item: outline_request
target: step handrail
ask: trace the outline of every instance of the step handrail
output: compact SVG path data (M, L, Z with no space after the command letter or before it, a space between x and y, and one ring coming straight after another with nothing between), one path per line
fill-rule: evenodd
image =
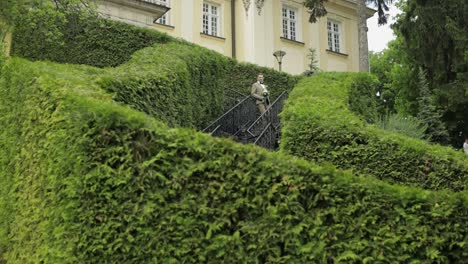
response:
M264 123L262 122L265 118L269 122L271 122L271 117L270 113L271 113L274 106L278 103L280 99L286 99L282 97L286 97L288 93L286 92L288 91L283 91L268 108L265 112L260 115L250 127L246 130L252 137L256 137L260 135L254 133L253 129L256 125Z

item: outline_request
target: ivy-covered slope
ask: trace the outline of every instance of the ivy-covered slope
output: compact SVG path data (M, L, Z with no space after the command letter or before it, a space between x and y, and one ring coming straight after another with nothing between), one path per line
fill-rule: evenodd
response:
M448 148L430 144L424 141L410 138L402 135L382 130L366 123L363 119L372 119L375 112L375 106L369 98L373 97L371 86L374 82L371 76L366 74L340 73L323 73L313 77L303 79L293 90L282 114L282 122L283 130L281 146L282 151L319 163L330 162L342 169L351 169L358 174L367 174L389 182L435 190L448 189L456 191L465 190L468 185L468 158L461 153ZM349 98L351 89L354 96L359 95L360 99Z
M34 63L14 58L7 62L0 79L0 242L0 258L10 264L21 263L272 263L387 262L391 263L428 262L462 263L467 257L467 219L468 198L466 193L433 192L407 187L392 186L372 178L358 177L330 168L313 166L303 160L283 154L268 152L257 147L240 145L229 140L213 138L190 129L171 128L147 115L115 102L99 85L106 72L96 68L39 62Z

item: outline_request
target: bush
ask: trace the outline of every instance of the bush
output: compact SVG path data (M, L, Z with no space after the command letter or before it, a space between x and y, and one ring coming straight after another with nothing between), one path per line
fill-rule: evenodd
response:
M225 108L232 105L225 95L231 89L246 95L250 93L251 86L259 72L264 72L273 99L285 90L291 90L297 82L298 78L285 73L280 73L272 69L244 63L239 64L235 61L210 50L168 36L155 30L145 29L113 21L82 14L70 15L65 19L47 8L45 13L40 10L30 10L30 13L25 15L25 21L15 28L13 47L13 55L33 60L49 60L63 63L84 64L100 67L117 67L115 71L109 68L108 74L102 77L100 85L115 95L114 99L163 121L170 126L178 126L203 128L222 114ZM44 18L59 32L52 35L58 38L50 40L47 32L36 30L32 27ZM135 54L131 60L131 54L141 49L143 49Z
M102 87L111 92L115 93L114 99L165 122L171 126L195 127L202 128L223 113L224 91L221 83L227 69L228 59L213 52L203 48L174 43L144 49L136 53L130 61L112 71L101 83Z
M371 178L359 177L330 168L318 167L293 157L212 137L186 129L172 129L142 113L116 103L96 85L95 79L102 78L102 70L81 66L69 66L10 59L0 80L0 183L0 254L9 264L22 263L293 263L385 262L394 263L427 262L463 263L468 251L465 243L468 201L467 193L432 192L406 187L391 186Z
M79 14L64 16L63 14L47 9L31 9L28 13L24 14L15 27L12 45L12 55L26 58L30 60L48 60L62 63L85 64L100 67L114 67L128 61L134 52L143 48L157 44L167 43L175 40L166 34L154 30L132 26L125 23L99 18L91 15ZM37 30L36 26L42 23L50 24L54 29Z
M236 61L232 60L227 73L225 84L227 89L232 89L248 95L251 91L252 84L257 81L256 78L259 73L263 73L265 78L265 83L268 87L270 93L270 97L274 100L278 96L284 91L291 91L301 77L297 76L293 76L283 72L279 72L273 69L265 67L260 67L256 65L248 63L237 63Z
M348 99L349 109L353 112L364 118L365 121L369 123L375 123L378 119L378 111L376 95L375 95L379 84L378 80L367 75L356 75L351 84L349 88L349 92Z
M350 101L348 91L358 81L373 80L366 74L356 74L324 73L301 81L292 92L282 114L282 127L283 125L281 150L318 163L330 162L343 169L351 169L358 174L368 174L389 182L420 187L433 190L448 189L456 191L465 190L467 185L468 167L467 157L448 148L432 145L424 141L408 138L404 136L378 129L365 123L355 114L351 112L346 102Z
M391 131L410 137L420 139L425 139L426 137L425 133L427 126L420 119L410 116L404 116L397 114L392 114L383 117L375 124L380 128L386 130Z
M203 128L222 114L227 104L225 93L231 88L249 95L251 85L258 72L266 72L271 89L273 99L284 90L291 90L298 78L284 73L279 73L272 70L249 64L240 64L213 51L193 45L173 42L168 44L146 48L135 53L130 61L114 69L108 69L109 75L101 78L100 85L105 89L115 95L114 100L121 102L163 121L170 126L178 126Z

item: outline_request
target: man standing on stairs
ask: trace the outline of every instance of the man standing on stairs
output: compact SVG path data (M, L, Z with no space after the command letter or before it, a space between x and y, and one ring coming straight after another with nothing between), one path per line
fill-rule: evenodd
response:
M267 89L266 85L264 85L264 77L262 73L257 74L257 82L256 82L252 85L251 92L251 96L255 98L256 100L256 104L259 110L260 114L263 114L268 108L270 103L269 100L269 93Z

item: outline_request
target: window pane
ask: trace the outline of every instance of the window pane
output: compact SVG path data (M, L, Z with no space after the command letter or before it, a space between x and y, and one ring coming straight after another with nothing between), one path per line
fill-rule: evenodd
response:
M166 21L166 15L163 15L163 16L159 18L156 22L162 24L166 24L167 19Z
M292 10L289 11L290 15L290 18L294 20L295 18L295 12Z
M339 40L339 36L340 35L336 34L335 33L334 38L335 51L338 52L340 51Z
M209 27L208 29L209 25L208 17L207 15L203 15L203 33L208 34L209 30Z
M288 38L288 21L285 19L283 19L283 37Z
M292 40L296 40L296 23L293 21L290 22L291 38Z
M219 35L217 33L217 17L212 17L212 24L211 22L212 27L211 34L215 36Z

